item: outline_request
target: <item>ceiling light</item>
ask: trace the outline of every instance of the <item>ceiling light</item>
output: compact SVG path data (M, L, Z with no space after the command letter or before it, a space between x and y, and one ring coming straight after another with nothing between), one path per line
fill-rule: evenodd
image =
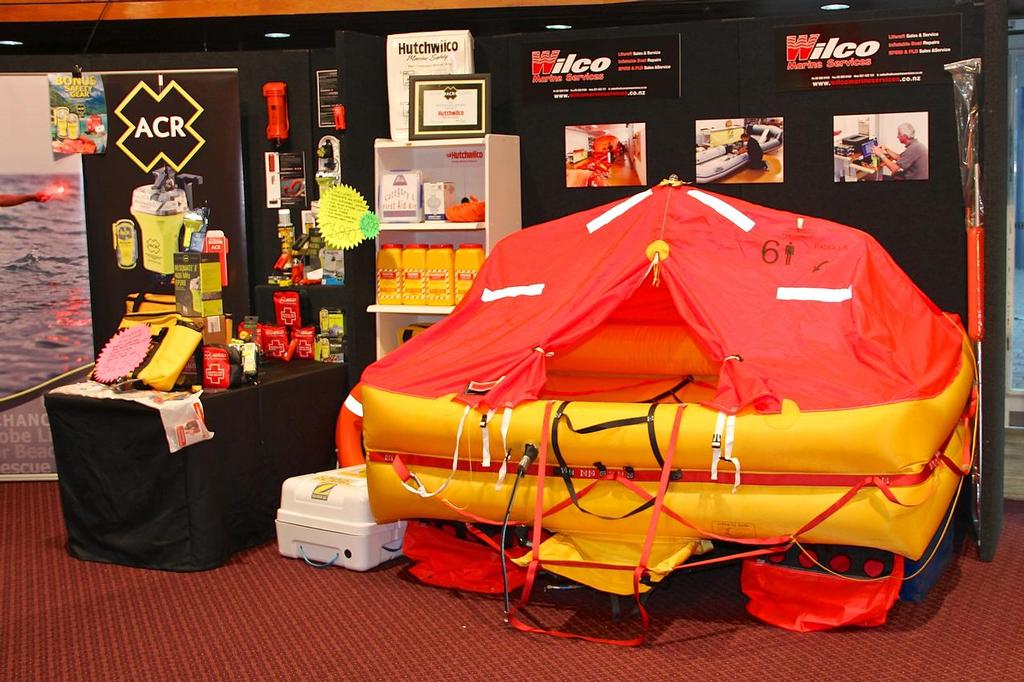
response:
M820 9L826 11L832 11L845 10L850 9L850 5L843 3L831 3L820 6Z
M566 24L550 24L545 26L546 29L553 30L564 30L571 29L573 26Z
M21 41L4 39L6 40L0 40L0 46L22 46L24 43Z
M291 34L284 32L269 32L264 34L264 37L274 39L283 39L291 37Z

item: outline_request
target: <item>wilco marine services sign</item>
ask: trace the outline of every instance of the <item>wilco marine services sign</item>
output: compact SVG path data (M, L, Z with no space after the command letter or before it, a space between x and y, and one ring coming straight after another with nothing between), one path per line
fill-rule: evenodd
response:
M777 88L784 91L843 87L948 82L943 64L959 59L961 50L961 26L959 14L844 23L833 23L782 27L775 30L774 44Z
M678 34L616 40L586 40L551 42L524 46L521 58L524 77L524 100L536 102L601 97L677 97L680 92L680 47Z

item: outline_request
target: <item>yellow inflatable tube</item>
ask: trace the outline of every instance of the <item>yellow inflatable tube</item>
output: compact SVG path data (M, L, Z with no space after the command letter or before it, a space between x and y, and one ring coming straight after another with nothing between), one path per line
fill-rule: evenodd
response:
M930 398L848 410L802 412L789 400L780 414L739 413L735 420L733 456L741 464L740 484L734 488L734 463L720 461L718 481L711 481L712 437L721 430L719 413L695 403L686 404L672 464L680 476L670 484L664 506L672 512L659 521L658 538L771 538L799 533L802 541L875 547L916 559L921 555L951 501L961 475L939 459L939 453L965 471L970 434L963 419L974 385L974 362L965 343L958 374L944 392ZM436 399L417 398L363 386L364 444L369 457L368 476L372 509L379 522L418 517L464 520L473 515L497 521L503 517L514 469L526 443L540 444L552 421L544 422L545 399L522 404L513 409L507 435L502 439L500 410L481 428L481 415L447 396ZM578 492L602 474L597 462L608 474L579 501L585 509L605 517L621 517L645 501L623 481L627 468L636 476L633 484L653 496L659 471L649 434L652 428L661 454L668 452L675 403L654 406L652 427L645 422L583 434L572 431L563 417L557 425L558 446ZM632 541L645 536L651 511L647 510L619 520L607 521L569 505L544 518L545 529ZM626 402L578 402L569 403L563 410L576 430L614 420L647 417L652 405ZM533 518L537 479L532 473L523 479L513 509L513 520L527 522ZM544 510L566 501L568 493L564 482L553 469L544 481ZM407 490L392 463L396 458L417 477L426 492L445 487L439 495L423 497ZM512 455L511 474L497 486L505 442ZM482 466L485 428L489 442L490 466ZM816 519L855 489L846 502L820 519ZM460 453L456 472L452 473L452 453ZM561 370L585 370L588 361ZM558 465L553 452L548 452L548 466Z
M943 393L928 399L840 411L802 412L790 401L785 401L781 414L740 413L736 418L734 451L744 470L768 472L793 472L891 474L914 472L939 450L962 415L973 388L973 360L965 348L958 377ZM465 406L447 396L432 400L391 393L363 385L365 448L381 452L405 452L451 457ZM636 425L579 436L563 427L559 432L559 443L568 464L589 465L598 460L609 467L656 467L646 425ZM684 414L677 447L683 468L708 469L711 458L711 442L719 413L699 405L689 404ZM576 429L609 420L645 416L650 408L646 403L572 402L565 410ZM515 407L506 441L516 459L522 454L525 442L539 443L545 401L535 401ZM478 461L482 450L481 415L472 411L464 426L460 455ZM670 434L673 404L660 404L656 409L654 426L660 448L665 451ZM501 455L500 411L488 422L488 433L494 457Z
M681 540L711 537L758 539L792 536L825 512L868 476L845 476L842 485L762 485L742 480L757 481L757 473L745 469L739 486L733 491L734 479L726 463L719 482L672 482L665 497L665 508L689 522L690 527L663 513L656 535L660 538L674 537ZM902 477L912 485L900 485L900 477L891 477L886 490L867 483L850 500L797 538L806 542L864 546L888 550L916 560L920 557L947 509L962 476L934 458ZM479 467L479 462L467 462L456 474L442 493L426 500L404 489L392 463L396 453L382 453L369 447L368 479L372 511L380 523L405 518L469 519L460 509L486 519L500 520L504 515L514 471L497 491L495 472ZM650 519L650 510L611 522L580 511L571 504L544 519L543 526L552 532L578 533L634 542L645 537ZM615 480L603 480L578 500L586 510L606 516L620 516L640 505L645 499ZM399 455L429 492L441 487L450 475L450 459ZM515 522L531 522L536 501L536 476L529 475L520 483L510 518ZM564 481L550 470L544 480L543 509L548 510L568 498ZM964 454L970 433L960 424L942 452L950 460L966 469ZM635 483L652 497L657 491L657 480ZM592 480L573 479L578 492ZM707 471L693 472L684 469L682 473L707 476ZM674 463L677 468L683 455L677 451ZM637 469L636 476L653 471Z

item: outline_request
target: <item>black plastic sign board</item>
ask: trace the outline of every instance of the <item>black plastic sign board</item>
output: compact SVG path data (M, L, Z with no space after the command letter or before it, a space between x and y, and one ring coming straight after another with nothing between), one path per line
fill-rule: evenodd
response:
M520 58L523 75L523 99L527 102L545 102L555 100L577 100L589 98L634 97L678 97L680 93L680 40L678 34L669 35L593 40L552 40L523 46Z
M209 229L222 231L228 242L227 268L229 285L223 293L225 311L240 317L249 310L241 146L241 122L237 69L103 72L110 112L107 153L83 158L85 210L94 343L97 351L112 336L125 312L125 296L139 292L173 293L173 255L189 243L185 215L191 208L209 210ZM135 239L138 262L120 265L112 238L112 225L121 221L126 237Z
M948 83L949 79L943 65L961 58L961 15L939 15L852 22L812 24L775 28L774 42L777 90L784 91L889 85L911 85L925 83Z

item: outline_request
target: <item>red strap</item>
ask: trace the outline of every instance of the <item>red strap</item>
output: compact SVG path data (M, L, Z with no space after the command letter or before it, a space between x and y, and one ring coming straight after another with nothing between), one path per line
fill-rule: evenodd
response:
M674 568L685 568L687 569L731 561L784 552L794 543L791 539L788 543L781 545L753 550L707 559L695 561L686 561Z
M641 578L647 572L649 559L657 529L675 457L677 441L685 405L680 405L676 409L670 436L669 446L664 457L661 478L653 506L649 525L641 555L633 574L633 585L634 599L641 617L643 628L642 638L646 638L649 625L649 616L640 599L639 587Z
M472 522L500 526L504 524L504 521L490 519L473 513L458 507L446 499L439 499L443 504L456 513L468 519ZM508 526L517 526L526 525L525 522L517 522L509 521ZM467 521L467 526L470 524Z
M550 516L561 511L566 508L573 505L573 501L571 497L566 497L565 499L551 507L543 513L544 517ZM582 498L596 487L598 483L599 483L607 479L600 479L594 481L578 491L576 495L577 500Z
M411 477L411 473L407 466L405 465L400 456L396 454L391 463L394 470L402 482L408 482Z
M745 485L778 486L848 487L857 484L864 478L864 474L804 473L775 473L743 472L742 480ZM574 479L590 481L630 480L634 482L651 482L660 480L660 469L636 469L628 476L621 470L607 470L603 476L598 468L587 466L571 466L571 475ZM412 453L385 453L372 451L367 454L370 461L389 463L400 456L409 465L451 470L451 456L427 455ZM731 471L720 472L717 480L711 481L709 470L679 470L675 478L669 483L701 483L733 486L735 473ZM885 475L890 487L911 487L921 484L932 475L934 469L927 465L916 473ZM475 463L459 458L458 471L471 471ZM555 476L559 473L557 467L549 465L544 473L548 476ZM540 472L536 464L527 469L527 476L536 476ZM942 458L942 452L937 452L930 461L936 463Z
M467 530L485 544L493 549L500 554L502 553L501 548L497 542L496 542L489 536L474 526L470 523L464 523Z
M719 535L701 528L690 522L669 507L663 507L662 512L668 517L686 527L695 531L703 538L723 541L732 543L761 545L766 544L783 544L791 541L790 536L776 536L765 538L742 538ZM619 479L622 484L645 499L653 499L648 492L631 481Z
M539 471L536 484L536 496L532 535L531 559L528 570L527 577L521 594L520 607L524 606L528 601L540 559L539 552L541 541L541 520L543 516L544 482L550 438L549 426L551 421L553 402L548 401L545 406L542 422L541 433L541 441L538 458Z
M522 590L519 604L510 611L508 618L510 625L523 632L546 634L561 638L580 639L597 643L625 646L636 646L643 643L644 635L628 640L618 640L593 637L550 629L539 628L525 623L516 616L517 612L527 605L540 562L539 549L541 542L541 521L544 516L543 502L544 498L544 482L550 437L550 426L553 403L549 401L545 407L543 420L541 444L538 457L537 492L535 508L531 558Z

